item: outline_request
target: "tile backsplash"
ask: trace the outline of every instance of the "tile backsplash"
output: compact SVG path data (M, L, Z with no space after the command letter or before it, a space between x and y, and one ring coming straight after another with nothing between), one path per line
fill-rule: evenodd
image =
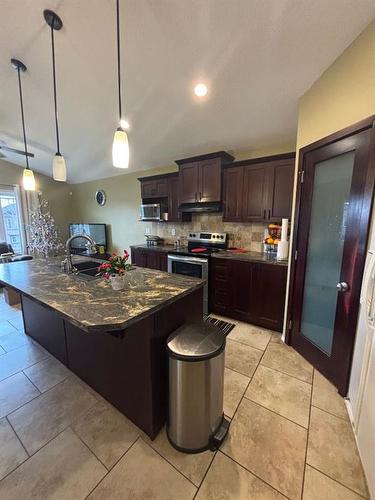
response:
M183 244L187 244L185 239L189 232L196 231L224 232L228 234L228 246L245 248L252 251L262 251L262 242L267 224L263 223L237 223L223 222L222 218L222 214L192 214L192 222L184 223L170 223L156 222L152 223L151 233L164 238L165 243L173 243L179 236ZM171 234L173 229L175 230L175 235Z

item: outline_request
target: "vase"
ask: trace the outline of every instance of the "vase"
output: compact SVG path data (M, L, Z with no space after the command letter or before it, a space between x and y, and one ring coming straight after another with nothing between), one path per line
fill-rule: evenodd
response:
M125 283L124 276L118 275L112 275L109 280L111 284L113 290L118 291L123 289L125 285Z

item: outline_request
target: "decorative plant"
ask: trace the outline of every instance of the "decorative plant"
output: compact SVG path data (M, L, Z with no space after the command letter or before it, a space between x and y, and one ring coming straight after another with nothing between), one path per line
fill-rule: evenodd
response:
M48 208L48 201L42 199L41 196L38 196L37 205L36 209L30 212L30 224L26 226L29 238L28 245L28 251L34 255L46 257L57 254L63 249L63 245L61 241L57 230L55 226L55 221Z
M129 253L125 250L123 256L119 255L115 252L113 252L108 262L101 264L98 269L98 274L104 279L109 280L111 276L118 275L122 276L127 271L132 268L131 264L128 264L127 261L129 257Z

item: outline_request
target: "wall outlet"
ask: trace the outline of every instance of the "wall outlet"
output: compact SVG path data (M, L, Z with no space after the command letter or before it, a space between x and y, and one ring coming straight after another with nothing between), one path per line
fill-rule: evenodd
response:
M151 233L150 227L146 227L145 232L146 235L150 235Z
M176 235L176 230L177 229L173 228L171 230L171 235L174 236Z

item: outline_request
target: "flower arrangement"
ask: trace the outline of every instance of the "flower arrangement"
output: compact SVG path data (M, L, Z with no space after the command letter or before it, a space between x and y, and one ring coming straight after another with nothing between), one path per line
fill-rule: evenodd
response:
M97 275L101 276L104 280L110 280L111 277L116 276L123 276L125 272L131 268L131 264L128 264L127 261L129 257L129 253L125 249L123 256L119 255L114 251L108 261L104 263L99 266Z

